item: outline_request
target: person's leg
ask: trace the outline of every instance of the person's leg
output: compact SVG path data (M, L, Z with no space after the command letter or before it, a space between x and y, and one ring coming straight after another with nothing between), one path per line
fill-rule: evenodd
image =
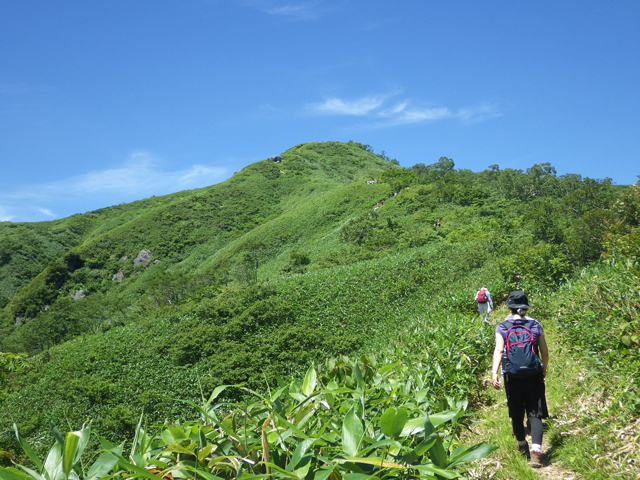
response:
M483 322L487 322L488 320L488 315L487 311L488 307L487 308L488 303L478 303L478 308L481 318Z
M525 430L524 425L524 411L525 410L521 409L522 415L518 417L514 416L511 417L512 428L515 437L518 442L522 442L526 440Z
M540 451L543 439L543 426L542 422L540 418L536 417L529 416L528 419L530 423L531 429L532 449ZM532 446L540 446L539 449Z
M526 439L524 424L525 410L525 405L523 401L521 387L519 383L505 379L505 386L507 389L507 399L509 415L511 418L513 433L518 442L524 442ZM508 381L508 387L506 384Z
M541 376L532 379L530 384L523 391L523 398L527 416L530 426L532 443L531 452L541 452L541 447L543 439L543 427L541 419L542 415L542 397L544 390Z

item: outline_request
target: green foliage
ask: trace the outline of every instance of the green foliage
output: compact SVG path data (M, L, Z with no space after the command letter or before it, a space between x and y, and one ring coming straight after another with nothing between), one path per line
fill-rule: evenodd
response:
M18 464L20 469L35 480L58 480L69 476L93 479L125 475L129 478L156 478L168 475L181 478L256 478L283 477L301 480L311 474L316 478L351 478L355 475L373 478L401 475L405 478L458 478L461 464L487 456L497 447L483 443L470 447L462 446L457 438L464 421L465 403L454 404L451 410L433 414L423 395L409 387L413 370L397 363L378 365L374 357L364 357L360 360L330 361L325 370L308 369L302 382L283 384L272 393L252 401L233 404L222 402L214 403L223 392L232 388L226 385L215 388L209 398L200 405L188 402L200 412L201 420L162 425L155 434L138 422L129 462L122 456L123 444L116 448L101 438L104 451L85 475L79 470L79 461L88 442L89 427L68 434L63 441L60 434L45 463L40 461L28 443L21 439L15 427L15 433L31 460L42 473ZM0 477L7 480L18 478L19 469L1 469Z
M637 183L618 198L612 208L613 213L608 226L608 231L604 240L605 255L609 258L615 258L617 257L629 259L636 262L640 261L640 184Z
M40 438L49 418L80 425L90 417L111 443L131 435L142 410L151 422L186 421L199 411L193 406L202 391L213 391L219 384L239 384L266 397L283 386L281 379L303 375L309 365L337 355L383 352L389 364L413 365L404 389L416 389L419 401L443 411L464 400L478 405L486 400L477 385L492 334L472 322L476 309L471 297L479 285L488 284L497 303L505 299L518 273L530 293L539 297L557 289L588 263L598 260L603 246L612 259L611 288L601 285L598 295L607 307L603 331L585 329L589 316L576 293L577 323L570 342L594 341L601 361L613 366L616 354L636 365L635 291L623 290L623 275L638 275L636 266L621 267L637 253L637 188L627 190L616 202L615 195L622 189L575 175L558 176L547 162L522 171L493 166L481 173L455 169L454 161L444 156L432 165L419 164L409 170L395 166L384 153L376 156L367 144L328 142L298 145L283 153L278 164L269 159L250 165L220 185L112 207L44 224L0 224L0 345L5 352L31 352L30 367L7 378L2 405L29 438ZM382 434L394 441L405 410L410 419L412 408L390 404L373 416L386 414ZM348 420L349 453L361 454L357 439L362 411L346 404L339 414ZM335 370L353 391L359 386L353 361L344 360ZM445 462L435 437L420 448ZM225 401L246 401L247 390L227 389ZM132 262L141 250L151 251L151 261L141 266ZM7 419L0 430L0 443L16 441L7 438ZM300 443L299 459L316 446ZM361 372L365 377L376 368L363 362ZM278 454L291 463L296 449ZM177 407L171 396L193 403ZM223 450L236 445L232 440L218 446ZM84 290L86 298L74 300L77 291ZM353 468L336 462L333 469ZM95 453L97 440L86 448ZM318 475L332 473L321 466ZM629 392L628 409L635 408ZM335 438L346 432L339 426Z

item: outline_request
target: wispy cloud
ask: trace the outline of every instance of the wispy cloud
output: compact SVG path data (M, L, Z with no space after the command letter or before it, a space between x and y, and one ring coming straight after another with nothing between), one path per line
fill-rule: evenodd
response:
M272 15L279 16L296 20L314 20L320 17L323 10L318 1L304 1L300 2L294 1L266 0L250 0L248 4L267 14Z
M364 116L368 115L381 106L384 101L384 98L374 97L367 97L355 100L348 101L337 98L332 98L326 99L324 103L311 105L311 109L316 112L320 113L338 115L345 115Z
M412 102L408 99L393 103L389 100L395 95L374 95L352 100L347 100L335 97L325 99L323 103L315 103L307 106L312 113L326 115L358 116L371 120L371 127L379 127L430 122L448 119L456 119L466 123L472 123L485 120L500 115L498 108L494 105L483 105L460 108L455 110L448 107L418 107L412 106Z
M5 222L13 220L15 217L15 215L10 214L8 211L7 207L0 205L0 220L1 222Z
M202 165L192 165L180 170L167 171L161 170L161 162L148 152L138 151L130 154L122 166L110 169L97 170L72 176L68 178L39 185L23 186L12 191L3 190L0 194L0 221L29 221L56 218L97 208L145 198L155 195L162 195L188 189L198 188L218 183L229 176L229 169ZM61 213L60 208L74 208L74 211Z

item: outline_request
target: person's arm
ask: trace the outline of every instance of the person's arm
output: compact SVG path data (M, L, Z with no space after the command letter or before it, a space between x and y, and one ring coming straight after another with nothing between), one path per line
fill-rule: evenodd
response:
M547 371L549 354L545 336L543 332L538 339L538 346L540 351L541 359L544 365L543 370L543 374L546 376Z
M504 339L501 334L497 333L495 335L495 346L493 354L492 379L492 383L495 389L500 389L499 370L500 364L502 360L502 356L504 348Z

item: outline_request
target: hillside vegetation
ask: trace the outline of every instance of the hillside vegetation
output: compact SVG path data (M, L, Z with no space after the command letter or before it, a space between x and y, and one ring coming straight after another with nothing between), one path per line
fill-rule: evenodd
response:
M463 463L489 454L494 448L485 443L469 449L457 441L473 410L493 401L481 384L492 350L493 328L479 325L472 296L481 284L486 284L499 304L515 286L525 289L537 309L535 316L551 329L571 355L583 357L590 373L609 374L600 413L616 428L640 415L638 383L640 290L638 270L640 195L637 187L615 187L607 180L582 179L578 174L558 176L550 164L535 165L524 171L491 166L481 172L457 169L449 158L404 169L362 144L329 142L298 145L283 153L279 162L269 159L256 162L219 185L97 210L52 222L33 224L0 223L0 406L0 444L10 458L33 466L55 441L49 423L75 431L90 419L92 425L77 433L89 458L101 457L110 470L136 471L132 464L184 476L228 478L241 475L335 478L345 475L395 475L452 478L464 471ZM614 458L585 469L569 455L561 460L577 470L616 472L622 460ZM561 440L566 449L584 449L581 435ZM620 441L601 428L597 433L613 443ZM425 412L438 413L431 423L423 421ZM224 452L225 460L214 461L211 452ZM132 453L127 464L120 442ZM34 446L24 457L24 441ZM151 426L166 423L162 434Z

